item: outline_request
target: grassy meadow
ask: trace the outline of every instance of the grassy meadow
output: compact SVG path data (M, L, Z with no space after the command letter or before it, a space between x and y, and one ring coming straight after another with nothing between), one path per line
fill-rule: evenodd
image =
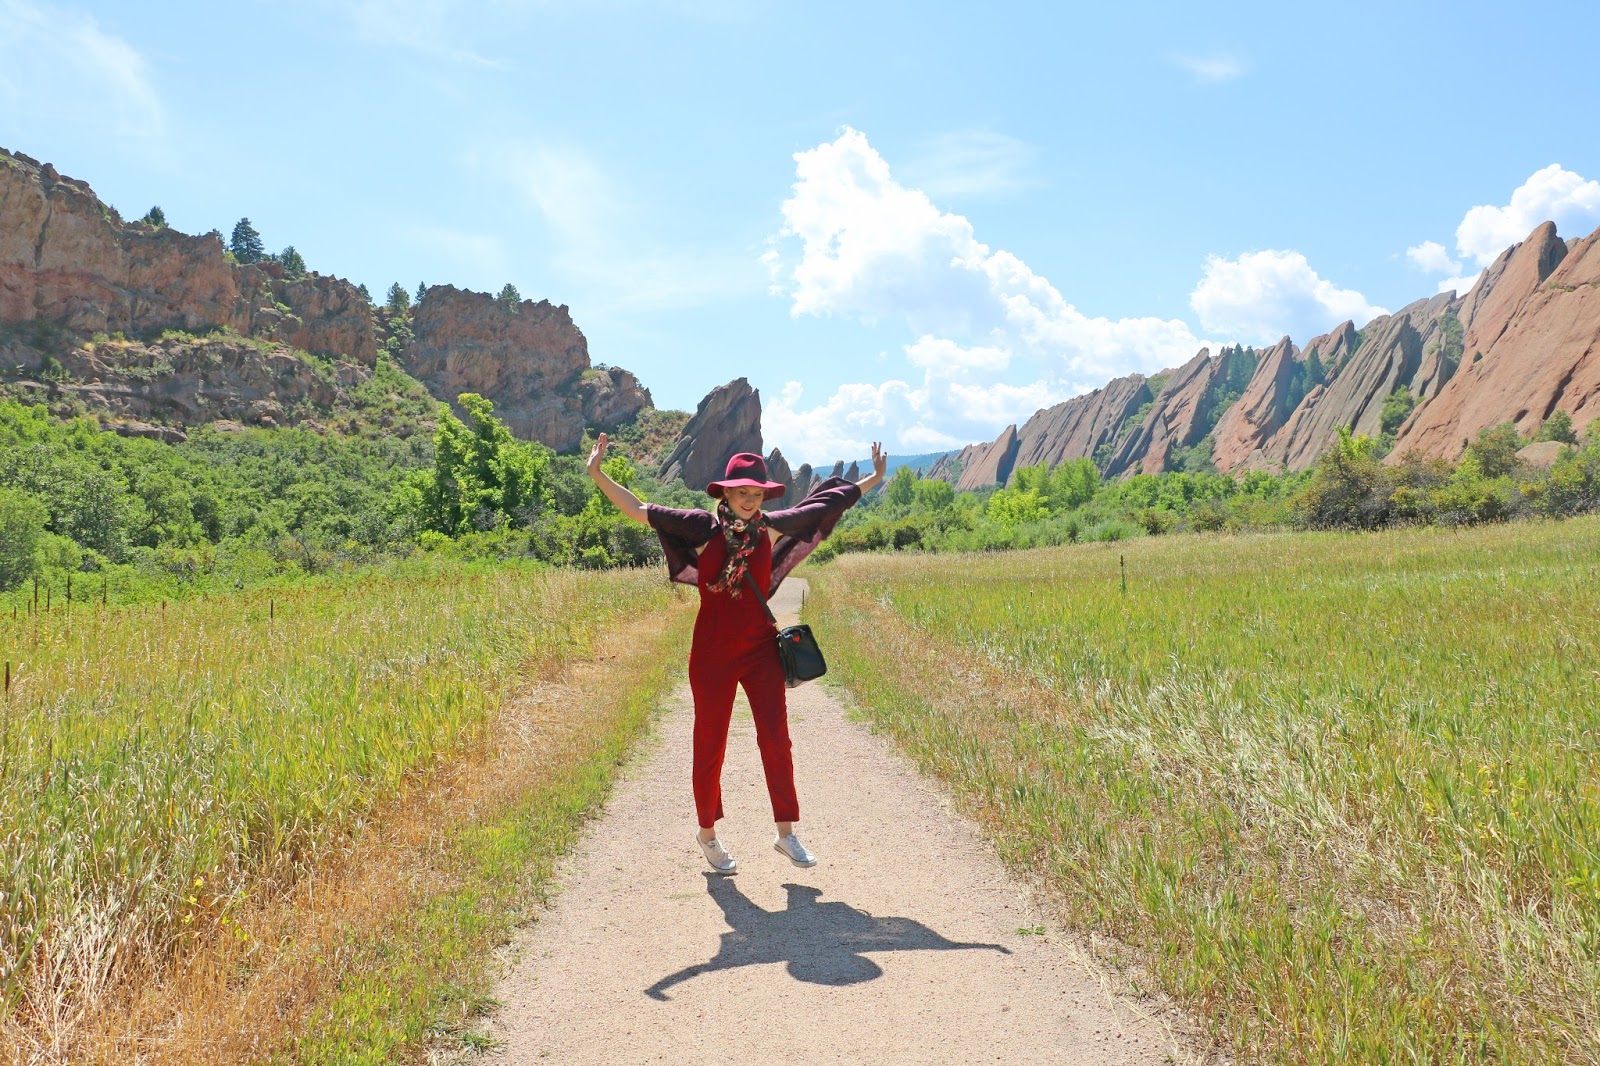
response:
M587 661L608 628L685 613L657 571L576 572L521 565L443 568L399 566L375 573L286 589L111 609L93 605L0 619L0 655L13 674L0 713L0 1050L42 1061L84 1061L92 1056L72 1043L102 1008L217 942L246 942L265 902L290 895L328 858L344 851L383 804L465 752L481 749L507 695ZM552 770L529 785L549 793L545 807L517 807L518 797L499 796L493 822L462 828L463 846L491 867L545 847L566 831L540 821L572 825L602 785L616 750L642 723L640 707L671 678L639 675L615 680L617 706L629 702L627 728L584 720L597 752L557 744L554 758L589 767L560 790L549 792ZM271 965L282 945L246 945L225 984L238 987L249 969ZM573 734L560 720L581 716L561 704L538 720L516 723L521 734ZM360 1055L308 1045L285 1060L358 1061ZM658 652L683 625L657 624L634 642ZM349 1022L334 1005L321 1013L323 1028ZM527 887L519 871L501 871L503 885ZM400 1030L377 1018L382 1040ZM374 1013L366 1000L350 1009Z
M807 617L820 627L837 679L855 693L864 713L969 802L1009 860L1043 879L1071 924L1126 944L1150 979L1190 1009L1244 1060L1279 1062L1596 1062L1600 1048L1600 518L1450 530L1169 537L1001 554L844 556L815 572Z

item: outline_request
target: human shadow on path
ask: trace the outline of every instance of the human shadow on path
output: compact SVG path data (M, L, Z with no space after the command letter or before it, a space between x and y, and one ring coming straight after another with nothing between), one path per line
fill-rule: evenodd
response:
M820 889L787 883L787 909L771 912L761 909L741 893L732 879L708 873L708 892L721 909L731 930L722 934L718 951L708 962L691 965L659 980L644 992L648 997L665 1002L667 989L702 974L736 967L784 962L792 978L810 983L840 986L869 981L883 974L881 968L863 953L884 951L980 949L1011 953L999 944L952 942L916 920L900 917L877 917L841 902L819 903Z

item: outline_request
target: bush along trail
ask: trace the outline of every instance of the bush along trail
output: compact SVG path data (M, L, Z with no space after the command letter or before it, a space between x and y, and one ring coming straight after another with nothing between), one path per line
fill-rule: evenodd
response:
M1600 587L1600 518L1462 529L1170 538L986 556L854 556L834 561L814 581L812 622L830 636L831 664L873 721L974 810L1011 864L1044 878L1070 925L1122 939L1160 984L1249 1060L1289 1063L1389 1062L1588 1063L1600 1058Z

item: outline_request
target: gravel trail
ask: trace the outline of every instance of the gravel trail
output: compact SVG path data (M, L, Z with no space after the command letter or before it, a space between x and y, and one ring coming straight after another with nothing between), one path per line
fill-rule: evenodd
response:
M718 832L740 864L732 877L710 872L692 839L695 827L688 777L692 705L686 684L676 692L653 740L625 770L604 814L594 821L564 867L556 898L515 947L490 1030L498 1046L484 1061L500 1063L797 1063L1013 1063L1136 1064L1200 1060L1148 1003L1111 995L1078 946L1004 869L977 833L889 742L851 719L829 688L810 683L790 692L790 713L802 814L799 835L822 861L812 869L796 868L771 847L773 832L749 710L742 697L735 711L724 777L726 818ZM781 620L797 613L805 582L790 578L772 603Z

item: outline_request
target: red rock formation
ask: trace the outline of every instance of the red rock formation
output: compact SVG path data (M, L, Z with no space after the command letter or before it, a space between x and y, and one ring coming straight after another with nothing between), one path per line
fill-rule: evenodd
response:
M762 453L760 393L750 386L747 379L741 377L712 391L701 401L674 448L660 468L658 476L661 481L680 479L690 488L701 489L724 475L729 457L740 452Z
M1038 412L1027 421L1018 433L1018 445L1012 468L1033 466L1044 463L1052 467L1068 459L1093 457L1102 446L1113 443L1117 433L1131 414L1152 398L1144 376L1136 374L1115 379L1103 387Z
M974 450L969 459L964 457L961 473L955 487L959 491L968 491L1005 483L1015 465L1015 460L1019 447L1019 437L1016 425L1009 425L992 444L973 446ZM960 457L968 456L968 450L964 449Z
M1315 350L1324 369L1325 382L1310 390L1281 429L1242 465L1247 468L1303 470L1309 468L1336 437L1341 426L1375 438L1382 433L1380 421L1384 400L1398 387L1414 387L1429 346L1437 352L1443 315L1455 305L1454 295L1447 293L1411 304L1395 314L1374 319L1357 335L1348 321L1333 333L1306 344L1306 360Z
M1240 467L1287 421L1301 397L1293 394L1293 385L1302 354L1287 336L1262 355L1256 370L1240 399L1221 416L1214 431L1214 460L1219 470L1227 471Z
M377 357L371 310L353 284L317 274L291 282L275 264L236 266L228 262L218 233L195 236L138 222L124 223L86 184L61 176L52 166L0 149L0 320L16 323L44 319L83 334L119 332L142 335L173 329L199 333L220 328L286 342L308 351L331 354L370 365Z
M1527 436L1558 407L1565 409L1579 431L1600 413L1600 229L1569 247L1557 237L1552 223L1546 223L1501 256L1463 301L1464 353L1461 367L1432 400L1419 407L1399 432L1392 455L1412 452L1454 459L1481 429L1510 420Z
M767 505L774 508L790 505L799 501L803 494L795 494L795 477L781 451L775 447L766 458L766 462L769 480L785 485L785 494Z
M436 395L453 403L461 393L479 393L494 402L496 414L517 437L539 441L561 452L577 447L587 425L598 424L610 428L637 415L651 400L630 372L590 367L586 338L572 321L567 307L529 300L508 308L491 295L456 289L449 285L432 285L414 311L412 325L414 336L403 357L405 368Z
M1165 469L1174 450L1191 446L1203 438L1213 421L1211 408L1215 383L1226 375L1236 355L1231 347L1215 358L1204 347L1184 366L1166 372L1166 379L1141 422L1126 435L1107 463L1104 473L1114 476L1137 468L1140 472L1155 473Z

